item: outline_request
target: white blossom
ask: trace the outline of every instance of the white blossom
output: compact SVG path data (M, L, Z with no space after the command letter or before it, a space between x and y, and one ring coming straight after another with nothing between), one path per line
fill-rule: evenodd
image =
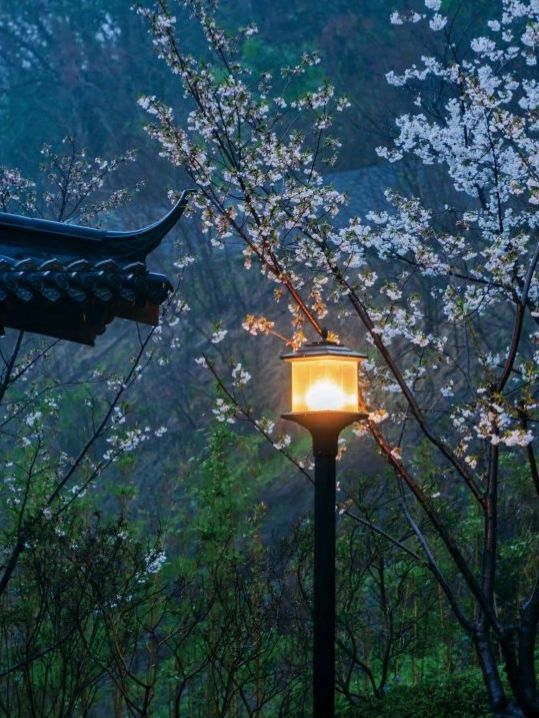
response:
M276 442L273 443L274 448L278 450L282 450L287 448L291 443L291 436L287 434L281 434Z
M222 329L218 329L212 334L211 341L213 344L217 344L221 342L226 336L228 332L228 330Z
M239 387L243 387L249 382L251 378L251 374L243 368L241 363L237 363L234 367L232 371L232 377L234 386Z
M166 561L166 555L164 551L161 551L156 553L152 552L146 555L145 560L146 570L148 574L154 574L159 572Z

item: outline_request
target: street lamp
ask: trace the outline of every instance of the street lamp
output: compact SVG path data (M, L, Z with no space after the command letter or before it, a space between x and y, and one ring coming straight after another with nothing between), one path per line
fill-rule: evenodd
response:
M291 364L292 372L291 391L292 411L282 415L285 419L293 421L308 429L312 437L315 463L314 568L314 635L313 658L313 718L334 718L335 656L335 541L336 461L339 434L347 425L367 417L358 385L358 365L366 356L339 344L325 340L318 343L305 345L298 351L285 354L281 358Z

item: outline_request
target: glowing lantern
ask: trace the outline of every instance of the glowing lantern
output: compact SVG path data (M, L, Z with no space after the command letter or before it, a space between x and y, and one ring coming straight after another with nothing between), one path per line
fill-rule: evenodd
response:
M300 414L318 412L342 412L355 414L362 411L363 407L358 387L358 365L366 357L344 346L324 341L319 343L306 345L296 352L285 354L282 358L292 365L292 414Z

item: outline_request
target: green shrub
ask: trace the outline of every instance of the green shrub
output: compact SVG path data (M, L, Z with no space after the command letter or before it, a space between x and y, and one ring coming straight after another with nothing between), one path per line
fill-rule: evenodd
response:
M374 700L361 706L342 708L337 714L342 718L490 718L491 714L484 686L480 675L475 672L452 677L447 680L430 680L418 686L393 686L383 700Z

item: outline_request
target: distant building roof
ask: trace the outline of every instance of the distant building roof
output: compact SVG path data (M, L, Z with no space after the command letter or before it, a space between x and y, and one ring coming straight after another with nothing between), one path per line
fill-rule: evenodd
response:
M347 195L348 203L340 210L336 223L338 227L344 226L353 217L360 217L363 221L367 221L367 216L370 212L391 211L386 195L387 190L406 195L419 191L419 179L417 167L403 162L399 164L386 163L342 172L337 172L327 175L325 179L330 184L338 191Z
M183 214L190 193L185 192L175 206L163 219L148 227L134 232L108 231L0 213L0 330L9 327L92 345L97 337L116 316L154 325L158 323L159 308L172 289L168 279L163 275L147 271L146 257L161 241Z

